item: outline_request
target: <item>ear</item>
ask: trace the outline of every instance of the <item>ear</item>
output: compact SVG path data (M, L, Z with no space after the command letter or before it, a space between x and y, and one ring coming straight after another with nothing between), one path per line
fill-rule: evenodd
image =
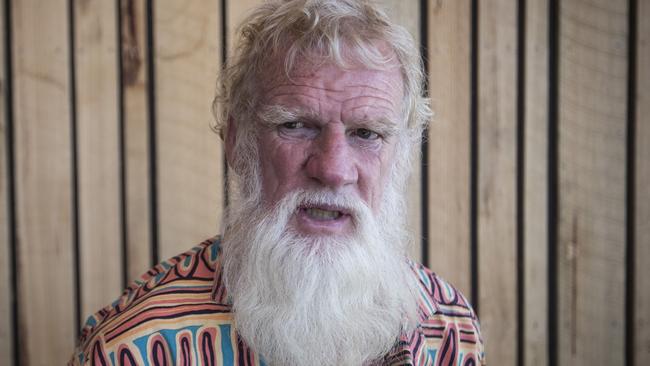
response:
M229 116L227 121L225 141L225 150L226 160L229 166L234 169L234 152L236 144L236 135L237 137L236 125L233 120L233 118Z

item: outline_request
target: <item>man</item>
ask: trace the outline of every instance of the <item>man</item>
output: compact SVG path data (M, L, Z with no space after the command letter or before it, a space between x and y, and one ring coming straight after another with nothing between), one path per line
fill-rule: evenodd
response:
M155 267L127 289L122 297L90 318L71 364L344 365L475 365L485 363L477 318L462 295L427 269L406 259L408 235L404 230L404 189L412 157L430 113L421 89L423 78L417 47L408 33L390 22L385 15L365 0L275 0L262 5L244 22L237 51L224 72L215 104L236 191L226 216L223 236L212 239L191 250Z

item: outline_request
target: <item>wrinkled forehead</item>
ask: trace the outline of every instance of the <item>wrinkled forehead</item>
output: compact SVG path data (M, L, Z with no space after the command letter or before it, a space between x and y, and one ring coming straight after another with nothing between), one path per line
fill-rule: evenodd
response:
M396 125L400 125L403 118L403 85L401 73L397 67L387 68L381 70L364 68L363 66L343 67L330 63L317 65L310 61L297 62L289 75L283 73L266 76L259 91L261 99L261 108L276 105L304 111L303 114L318 113L325 103L341 103L341 116L354 120L377 119L391 121Z
M324 46L322 50L317 48L304 49L289 47L269 51L267 60L262 60L263 67L262 74L280 77L303 72L314 71L324 65L336 65L345 70L356 69L363 69L383 71L394 70L402 71L402 67L394 50L384 41L376 41L365 43L357 47L349 46L345 40L341 40L337 46L330 45L330 47Z
M300 84L300 80L309 79L321 78L325 81L332 80L338 80L348 82L354 82L355 79L359 79L365 82L382 86L396 91L401 96L403 93L403 79L399 65L387 66L381 69L370 68L360 64L344 66L325 61L321 62L303 59L296 61L291 69L287 73L281 66L276 63L270 66L267 72L261 75L260 82L261 90L265 90L278 84Z
M293 61L289 70L284 59L278 58L271 60L258 79L258 95L263 101L278 91L278 87L285 88L295 87L299 88L308 84L313 85L316 81L324 90L333 91L338 91L356 85L359 92L368 91L368 88L377 89L371 92L378 92L383 97L392 101L396 110L401 112L404 96L404 79L400 65L393 59L382 65L374 65L368 66L355 60L350 59L351 55L347 55L348 59L345 65L316 56L312 58L302 57Z

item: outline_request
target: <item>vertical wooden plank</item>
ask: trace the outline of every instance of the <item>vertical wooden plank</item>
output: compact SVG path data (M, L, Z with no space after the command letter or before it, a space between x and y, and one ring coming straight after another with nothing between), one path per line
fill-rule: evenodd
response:
M5 27L5 0L1 0L0 5L0 118L0 299L0 364L11 365L13 361L13 352L12 311L11 301L13 297L11 286L11 262L10 241L8 184L10 178L8 174L8 150L7 139L6 98L9 91L7 87L7 78L5 74L5 55L7 51L4 37Z
M648 288L648 280L650 276L650 163L650 100L650 49L650 2L641 0L637 2L638 9L637 14L637 55L636 128L636 210L635 219L636 227L635 240L636 261L635 265L636 273L635 282L636 286L635 323L635 365L641 366L650 364L650 292Z
M548 314L548 226L547 222L548 178L548 76L548 0L527 1L526 15L525 82L525 132L524 143L525 147L524 178L525 183L524 192L524 270L524 325L524 364L531 366L548 366L548 332L547 328Z
M74 1L75 25L75 51L77 103L77 133L79 196L80 274L82 301L82 320L110 302L118 296L122 287L121 268L121 235L119 175L119 151L117 93L118 82L116 53L117 49L116 6L115 2L98 2Z
M434 116L429 129L429 173L429 264L434 271L452 283L469 297L471 291L470 268L470 140L470 43L471 13L469 0L456 0L436 1L430 0L428 32L429 38L429 88Z
M128 281L136 279L151 266L151 228L149 162L149 147L147 77L146 51L147 53L145 0L120 0L121 23L122 85L125 158L126 212L127 218L126 223L127 239L126 248Z
M176 255L205 239L215 235L222 216L223 198L223 158L221 141L217 134L211 131L214 117L211 112L211 103L215 89L215 81L221 58L219 2L211 0L181 2L170 0L157 0L154 5L156 41L156 68L157 125L160 253L162 259Z
M407 229L413 240L411 246L409 247L410 257L416 261L421 262L422 247L422 217L421 212L422 208L421 191L422 176L421 169L421 160L418 153L412 164L412 173L407 183ZM392 21L406 28L415 39L417 45L420 41L420 31L419 0L382 0L378 2L390 17Z
M12 2L15 78L14 86L15 106L16 190L17 214L19 301L20 312L18 337L21 341L21 358L24 364L44 365L65 363L74 344L75 334L74 276L73 267L71 140L70 119L69 51L67 3L63 0L48 1L23 0Z
M501 0L490 2L479 2L479 69L478 141L479 147L478 160L478 276L479 306L482 328L486 342L486 353L500 365L515 365L517 357L516 323L517 319L516 284L516 139L517 18L516 2Z
M625 223L627 48L627 1L561 1L560 15L559 184L559 232L558 269L559 297L558 318L559 323L558 352L560 365L624 365L625 293Z

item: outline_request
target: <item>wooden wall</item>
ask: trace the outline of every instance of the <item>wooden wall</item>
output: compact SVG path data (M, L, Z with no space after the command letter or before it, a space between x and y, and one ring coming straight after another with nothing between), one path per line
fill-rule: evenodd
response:
M650 363L650 195L650 2L643 0L381 0L393 18L411 31L425 51L429 90L435 114L409 184L409 225L415 241L411 254L459 287L479 311L490 365L644 365ZM216 74L228 52L236 24L258 0L117 0L0 0L0 331L0 365L52 365L66 362L85 316L117 297L122 287L158 261L176 254L218 232L225 199L223 151L219 138L211 132L211 106Z

